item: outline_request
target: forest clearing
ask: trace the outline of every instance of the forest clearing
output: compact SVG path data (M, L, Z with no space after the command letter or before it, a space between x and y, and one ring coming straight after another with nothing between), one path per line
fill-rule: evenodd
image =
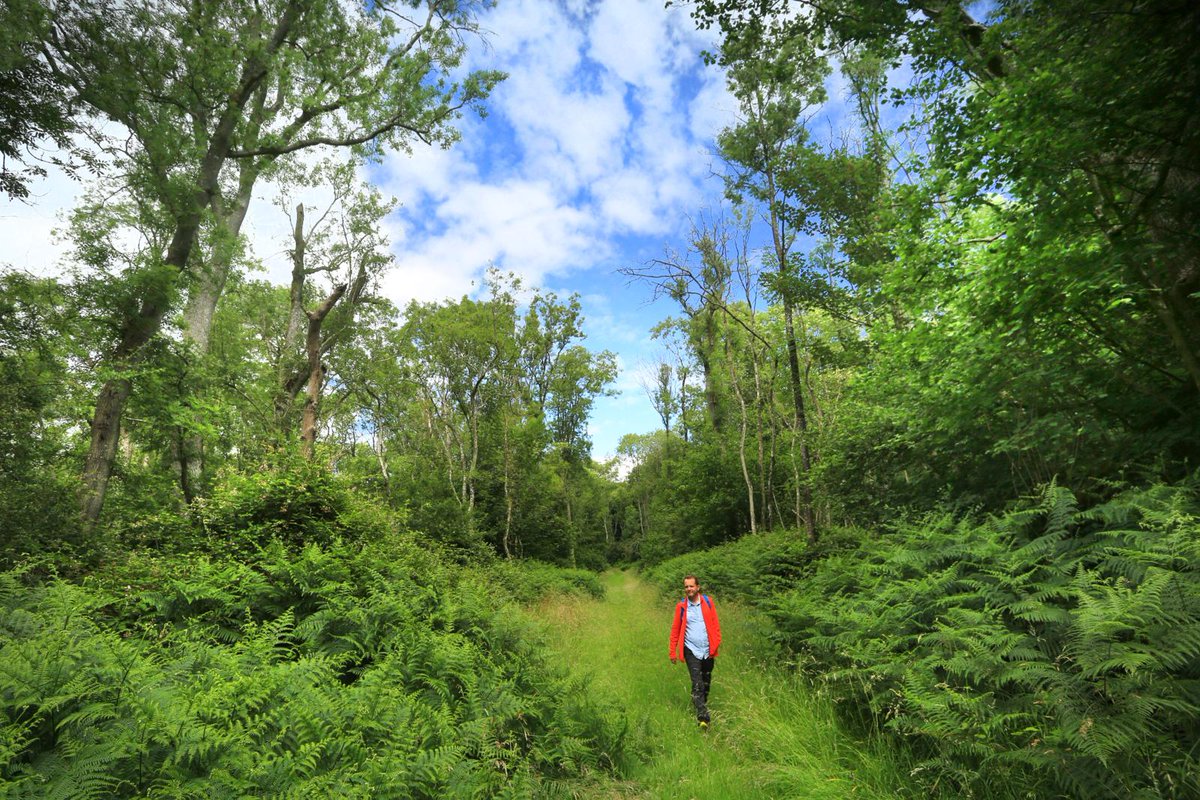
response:
M602 787L596 797L672 797L717 800L744 798L897 798L880 786L903 785L903 770L879 747L873 752L840 727L828 703L813 696L812 688L777 668L774 651L765 640L765 622L733 604L720 607L725 643L715 673L713 730L698 732L688 697L686 669L664 657L671 604L645 582L630 572L611 572L603 575L604 596L552 596L536 606L536 616L552 625L554 649L571 664L573 673L582 677L590 692L612 696L628 716L628 724L642 739L636 766L627 772L628 784Z

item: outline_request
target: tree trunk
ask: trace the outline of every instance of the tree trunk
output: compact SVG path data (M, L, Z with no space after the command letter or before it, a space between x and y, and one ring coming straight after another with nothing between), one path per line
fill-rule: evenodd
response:
M758 529L756 506L755 488L749 470L746 454L746 448L748 421L748 415L746 405L740 388L735 388L740 408L741 418L739 433L739 462L747 494L750 528L750 533L756 533Z
M794 422L800 454L800 469L796 489L796 520L804 526L807 540L811 543L818 541L813 513L810 480L811 462L807 439L807 422L802 391L797 342L795 333L793 300L786 290L781 293L784 312L786 341L794 415ZM770 198L768 205L772 242L777 263L776 268L782 278L788 271L789 254L795 235L788 235L776 199L782 195L776 184L776 175L770 168L764 172ZM763 128L763 121L760 115L758 121L761 147L767 152L772 146L772 135ZM759 97L759 107L766 105Z
M250 201L257 169L251 170L250 162L243 162L242 174L237 195L228 209L223 212L215 198L213 204L221 234L208 261L196 277L183 312L184 325L183 336L198 357L202 358L209 353L212 327L216 309L231 270L233 257ZM200 435L182 431L175 445L176 472L186 501L190 503L196 487L200 486L203 469L204 442Z
M679 428L681 436L684 443L689 442L690 436L690 429L688 421L687 408L687 379L689 376L689 370L685 367L677 367L679 378L680 376L680 395Z
M710 424L720 440L719 434L723 432L725 425L720 402L720 394L717 382L716 372L713 368L712 361L716 346L716 334L715 313L712 309L706 308L701 313L703 317L703 352L698 354L698 358L701 364L703 373L705 398Z
M474 535L476 528L475 510L476 504L476 476L478 468L480 449L479 418L480 411L477 399L473 394L470 400L471 417L470 421L471 445L471 454L469 463L464 472L464 487L466 491L468 515L467 519L468 533Z
M324 379L325 369L321 362L321 327L324 320L346 290L346 284L338 284L318 309L307 314L309 320L306 341L306 350L308 361L308 375L306 397L302 418L300 435L304 457L311 460L315 452L316 433L318 424L318 410L321 387Z
M1198 392L1200 392L1200 361L1193 349L1179 317L1165 293L1159 290L1152 290L1151 301L1156 313L1166 329L1170 340L1174 346L1182 364Z
M112 354L110 365L118 374L104 383L98 395L91 425L91 438L81 479L80 512L84 529L91 531L101 512L110 478L125 406L132 392L132 384L127 374L146 344L158 333L169 306L170 286L161 281L149 287L136 315L124 319L121 340ZM181 273L192 247L199 225L199 212L180 219L167 252L166 264L176 268L176 276Z
M119 375L105 382L98 397L92 424L92 436L82 478L81 514L85 531L93 527L102 509L115 453L115 439L119 432L122 415L132 389L127 373L133 360L158 332L169 306L169 286L156 285L143 300L137 316L124 322L121 340L110 362ZM240 85L213 129L208 148L197 169L195 188L190 201L175 219L175 227L163 264L174 269L176 280L186 269L200 226L201 213L218 193L220 172L229 156L244 108L267 74L268 56L281 46L302 9L294 5L285 9L264 52L258 51L242 65Z
M505 558L511 560L512 556L510 548L510 542L514 510L514 501L506 478L505 491L505 527L503 537L503 550Z
M1004 78L1008 73L1008 66L1002 50L985 50L984 46L985 26L977 21L967 12L962 3L952 0L924 0L914 4L923 14L936 24L946 24L946 16L950 17L949 24L957 30L958 35L966 46L971 56L961 65L977 78L984 81Z
M380 410L381 404L377 397L376 404L377 412L373 429L373 439L372 446L378 462L383 480L385 492L390 491L390 471L387 463L385 437L381 428L378 422L380 414Z
M638 519L641 536L643 540L648 533L648 498L644 496L638 498L637 504L638 514Z
M572 506L569 491L565 499L567 518L569 557L570 568L577 569L577 540L578 536L573 519Z
M511 450L512 446L507 411L502 416L503 434L504 474L503 486L505 502L505 522L502 540L502 549L506 559L511 559L510 541L514 511L514 501L512 485L512 474L513 468Z
M813 512L810 479L811 460L807 440L808 427L803 398L797 346L794 328L793 312L790 300L784 297L785 322L791 386L795 417L795 422L800 454L800 472L797 489L798 516L804 527L808 543L815 543L818 539Z
M220 234L208 262L197 276L184 310L184 336L197 354L204 355L209 351L212 327L215 311L231 271L234 253L251 199L258 172L257 162L243 161L237 193L226 209L216 197L211 204L216 216Z
M764 528L768 530L773 529L768 494L768 482L763 413L765 404L762 387L759 358L751 350L755 393L754 405L755 415L755 439L758 464L759 498L759 506L762 510L763 524Z
M781 429L775 414L771 412L769 416L770 422L770 429L767 477L764 484L769 490L768 500L769 506L772 510L771 519L776 520L781 526L785 518L775 486L776 466L778 462L778 449L781 439L779 434Z
M99 518L118 445L121 419L124 407L131 393L131 385L128 379L118 378L109 381L103 386L97 400L91 428L91 440L82 476L81 513L86 526L90 528Z
M375 452L380 468L385 490L390 489L390 472L387 465L386 456L381 442Z
M302 336L307 324L307 315L303 306L303 291L307 276L305 268L306 240L304 229L304 204L297 204L293 233L293 248L291 252L292 270L289 291L289 313L287 326L278 356L277 373L277 383L279 390L275 397L274 406L276 425L280 432L286 432L290 427L288 420L296 395L306 383L311 372L310 360L305 358L305 367L298 368L294 358L302 343Z
M750 533L757 533L757 522L755 489L750 474L746 456L746 446L748 426L748 411L741 385L737 375L735 360L730 356L728 339L726 339L726 349L725 356L728 366L731 386L738 402L740 419L738 449L739 462L747 496L750 527Z

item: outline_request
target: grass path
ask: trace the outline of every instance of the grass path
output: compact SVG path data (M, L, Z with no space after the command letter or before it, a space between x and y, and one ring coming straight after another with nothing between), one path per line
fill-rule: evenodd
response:
M536 611L550 627L553 649L600 694L614 699L627 711L636 740L643 744L640 759L628 769L628 783L597 787L596 798L692 798L706 800L879 798L899 797L885 787L901 785L903 772L886 752L853 739L840 729L827 703L813 696L804 684L769 666L764 630L753 614L713 596L721 618L723 645L714 670L710 704L714 725L708 733L699 732L691 707L686 666L670 663L666 652L672 606L631 572L609 572L603 578L607 594L602 599L556 598L545 600Z

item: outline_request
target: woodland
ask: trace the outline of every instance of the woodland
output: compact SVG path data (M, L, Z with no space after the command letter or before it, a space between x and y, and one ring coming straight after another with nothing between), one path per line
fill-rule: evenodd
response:
M362 178L361 166L391 150L456 145L460 115L484 110L503 73L461 69L482 9L452 0L346 3L323 0L7 0L0 12L0 187L9 203L36 202L29 189L47 169L68 170L86 190L63 226L71 250L61 277L38 277L0 253L0 796L13 798L456 797L608 797L648 746L646 732L552 657L532 608L549 595L603 595L605 570L632 569L670 598L684 573L768 620L772 665L832 702L849 735L880 743L909 759L894 796L917 798L1200 798L1200 7L1184 0L691 0L680 4L720 41L705 58L726 73L740 119L717 138L729 213L695 212L689 246L625 269L632 290L672 301L673 315L650 331L666 354L646 392L663 426L621 439L620 465L592 460L588 414L617 376L614 354L589 349L580 303L491 270L477 296L396 307L379 290L392 256L380 226L393 205ZM242 228L250 204L274 206L292 231L289 285L261 280ZM834 71L850 86L855 118L834 134L811 123ZM333 200L317 209L296 199L310 186L325 186Z

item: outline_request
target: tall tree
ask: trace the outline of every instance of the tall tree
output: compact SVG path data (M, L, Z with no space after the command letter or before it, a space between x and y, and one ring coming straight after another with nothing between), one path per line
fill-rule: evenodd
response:
M648 281L656 297L666 294L678 304L690 322L684 328L691 351L701 367L706 416L709 426L720 436L727 426L728 389L725 385L724 370L720 361L720 317L727 309L731 284L731 264L716 253L712 242L728 239L728 227L723 221L702 219L693 223L689 236L689 247L681 253L670 249L662 259L654 259L640 267L622 268L622 273L632 278Z
M465 297L454 303L411 303L405 313L404 337L408 345L407 356L423 396L423 408L429 433L437 440L442 456L441 471L460 511L470 539L476 535L478 521L476 513L478 467L482 450L481 432L485 408L503 370L503 361L514 357L515 309L512 304L472 300Z
M1144 325L1146 316L1157 320L1151 351L1170 355L1169 370L1194 399L1200 387L1200 317L1195 296L1200 284L1200 134L1193 103L1200 65L1195 4L1175 0L1159 3L1005 0L988 6L985 18L975 19L963 3L925 0L841 0L809 4L810 14L794 14L786 2L747 3L743 0L697 0L693 11L702 25L719 25L727 38L719 58L732 65L744 56L740 43L763 33L779 47L794 42L866 48L895 63L904 53L917 77L910 88L894 92L926 110L926 134L932 149L927 176L944 178L929 193L932 203L952 201L987 205L998 191L1019 201L1005 207L1012 220L998 238L1026 253L1041 252L1049 269L1035 277L1040 285L1086 282L1102 295L1117 286ZM1100 340L1123 340L1129 331L1124 319L1097 318L1089 309L1071 309L1080 325L1104 330ZM1074 274L1074 258L1062 259L1063 251L1090 252L1085 276Z
M356 308L370 299L368 291L391 261L386 249L388 244L379 232L382 219L393 209L376 190L358 186L354 162L318 164L311 175L333 190L333 197L319 217L306 225L305 204L298 203L291 218L293 229L291 255L292 266L288 316L279 359L279 382L275 405L277 420L285 431L290 428L292 399L303 389L305 397L300 422L300 437L306 457L314 456L320 395L328 367L323 362L335 345L352 336ZM326 327L326 320L342 300L334 325ZM314 304L315 296L324 298Z
M693 425L693 409L692 405L694 389L689 382L697 362L695 355L690 349L686 330L674 318L669 318L651 328L651 338L663 342L665 351L661 363L666 365L672 370L674 381L671 391L674 401L674 408L678 416L676 429L683 441L687 442L691 438Z
M663 424L664 432L670 433L672 417L679 411L681 404L681 399L677 390L672 365L665 361L659 361L654 368L651 376L642 378L642 387Z
M132 145L128 170L141 188L166 208L173 222L169 245L160 257L168 278L148 286L109 358L112 377L100 391L92 421L92 439L84 470L81 509L85 521L94 522L102 507L123 412L132 387L125 373L158 330L192 264L192 254L206 214L213 212L230 233L249 195L244 189L273 161L294 152L321 146L407 146L412 138L448 143L454 135L449 126L462 106L482 100L500 76L494 73L471 73L459 84L444 77L460 63L464 45L458 34L473 27L472 9L432 0L415 19L386 2L360 8L321 0L240 6L206 0L122 3L88 0L59 6L43 53L54 74L92 111L126 128ZM204 279L220 283L223 260ZM233 166L235 188L231 195L225 184Z
M751 27L742 39L728 41L726 47L745 56L730 63L729 80L731 89L738 100L743 120L718 136L718 149L734 171L727 181L728 194L736 202L750 201L760 205L771 236L771 257L778 274L774 286L783 308L795 427L800 458L796 490L796 514L811 542L817 541L811 483L812 462L795 325L797 295L791 290L796 268L795 241L803 226L797 224L797 204L787 184L789 162L809 148L805 118L825 96L823 81L827 68L825 61L810 50L802 40L791 40L777 52L764 53L760 33Z
M362 185L357 174L358 161L343 162L325 161L299 173L286 182L277 203L289 219L292 232L289 254L292 267L288 289L289 309L276 367L278 384L275 405L277 421L283 431L291 428L290 412L293 399L306 386L311 385L315 359L324 358L336 344L352 336L355 313L359 305L371 300L368 290L390 263L387 239L379 232L384 218L394 209L394 202L387 202L376 189ZM334 327L323 335L319 331L324 319L339 301L334 299L319 321L314 319L314 298L319 295L327 300L335 294L346 301ZM295 194L318 184L332 194L327 203L309 207L319 213L309 219L303 202L290 209ZM312 340L314 322L318 326L316 341Z

